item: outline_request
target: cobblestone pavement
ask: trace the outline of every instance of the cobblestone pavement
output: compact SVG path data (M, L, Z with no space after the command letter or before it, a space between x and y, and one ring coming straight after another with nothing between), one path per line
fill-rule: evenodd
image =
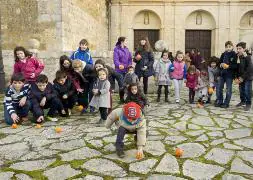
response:
M132 135L128 135L125 139L125 151L127 156L121 159L116 156L114 144L116 137L115 127L111 130L101 127L96 127L96 123L99 119L98 114L93 115L89 114L82 116L74 115L70 118L61 120L58 122L45 122L41 129L36 129L35 126L28 123L13 129L3 123L0 124L0 180L15 179L29 180L30 179L48 179L52 180L73 179L92 179L96 180L105 179L159 179L170 180L193 179L213 179L234 180L253 179L253 135L252 131L253 116L252 112L245 112L239 108L235 108L235 104L238 103L238 96L233 97L230 108L226 110L214 107L209 105L201 109L187 103L187 92L185 88L183 99L180 105L173 104L155 103L155 96L149 94L149 98L153 100L146 116L149 121L149 134L147 144L145 148L145 158L141 160L136 160L135 156L136 150L136 146ZM175 158L175 147L183 148L184 152L181 158ZM55 132L56 125L64 130L60 133ZM170 97L171 102L174 98Z

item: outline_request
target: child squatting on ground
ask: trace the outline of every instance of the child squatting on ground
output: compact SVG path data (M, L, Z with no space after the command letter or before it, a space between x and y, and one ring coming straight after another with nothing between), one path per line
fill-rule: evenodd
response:
M141 159L144 157L143 150L144 145L145 147L146 141L146 118L145 120L143 113L142 115L141 107L137 104L133 102L129 102L122 107L124 108L118 108L114 110L108 115L105 126L108 128L110 128L114 122L118 128L118 132L116 142L116 152L119 157L124 158L125 154L123 150L124 146L124 142L123 142L125 134L128 133L136 133L137 137L137 146L138 150L136 156L137 159Z

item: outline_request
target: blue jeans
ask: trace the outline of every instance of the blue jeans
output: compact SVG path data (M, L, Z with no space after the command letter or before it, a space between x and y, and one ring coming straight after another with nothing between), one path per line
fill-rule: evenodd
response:
M15 109L15 112L19 117L20 118L28 116L28 115L30 108L30 102L27 100L25 105L21 107L21 106L18 105L20 104L13 104L13 108ZM14 123L12 119L10 114L9 114L7 110L7 107L4 103L4 117L5 121L8 125L12 125Z
M246 105L251 105L252 88L252 80L246 80L239 84L240 98L241 102L246 103Z
M217 94L218 102L216 103L220 104L224 104L229 105L232 95L232 88L233 78L231 77L223 77L221 76L219 80L218 85L217 92L218 90ZM226 97L223 103L223 94L224 84L226 84Z

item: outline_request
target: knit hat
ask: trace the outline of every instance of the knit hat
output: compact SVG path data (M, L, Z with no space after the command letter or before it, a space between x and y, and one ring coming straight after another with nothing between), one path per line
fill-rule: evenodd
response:
M126 104L123 107L123 112L124 120L126 120L130 122L134 122L135 121L141 117L141 107L137 104L134 102L130 102Z

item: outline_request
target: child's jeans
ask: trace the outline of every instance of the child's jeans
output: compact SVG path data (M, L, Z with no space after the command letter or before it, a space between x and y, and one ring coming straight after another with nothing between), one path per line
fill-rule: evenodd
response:
M218 83L218 88L216 89L220 92L216 92L219 94L218 97L218 103L220 104L224 104L229 105L232 95L232 85L233 81L232 77L223 77L221 76ZM224 84L226 84L226 97L224 103L223 100L223 94Z
M180 101L180 91L182 87L183 80L181 80L173 79L174 86L175 92L175 97L176 101Z
M15 112L19 117L20 118L28 116L29 111L30 107L30 102L27 100L24 106L20 107L22 106L19 106L19 104L13 104L13 109L14 107ZM5 121L8 125L12 125L14 123L12 119L10 114L8 113L6 105L4 103L4 117Z
M246 80L239 84L240 96L240 98L241 102L245 103L247 105L251 105L252 88L252 80Z

